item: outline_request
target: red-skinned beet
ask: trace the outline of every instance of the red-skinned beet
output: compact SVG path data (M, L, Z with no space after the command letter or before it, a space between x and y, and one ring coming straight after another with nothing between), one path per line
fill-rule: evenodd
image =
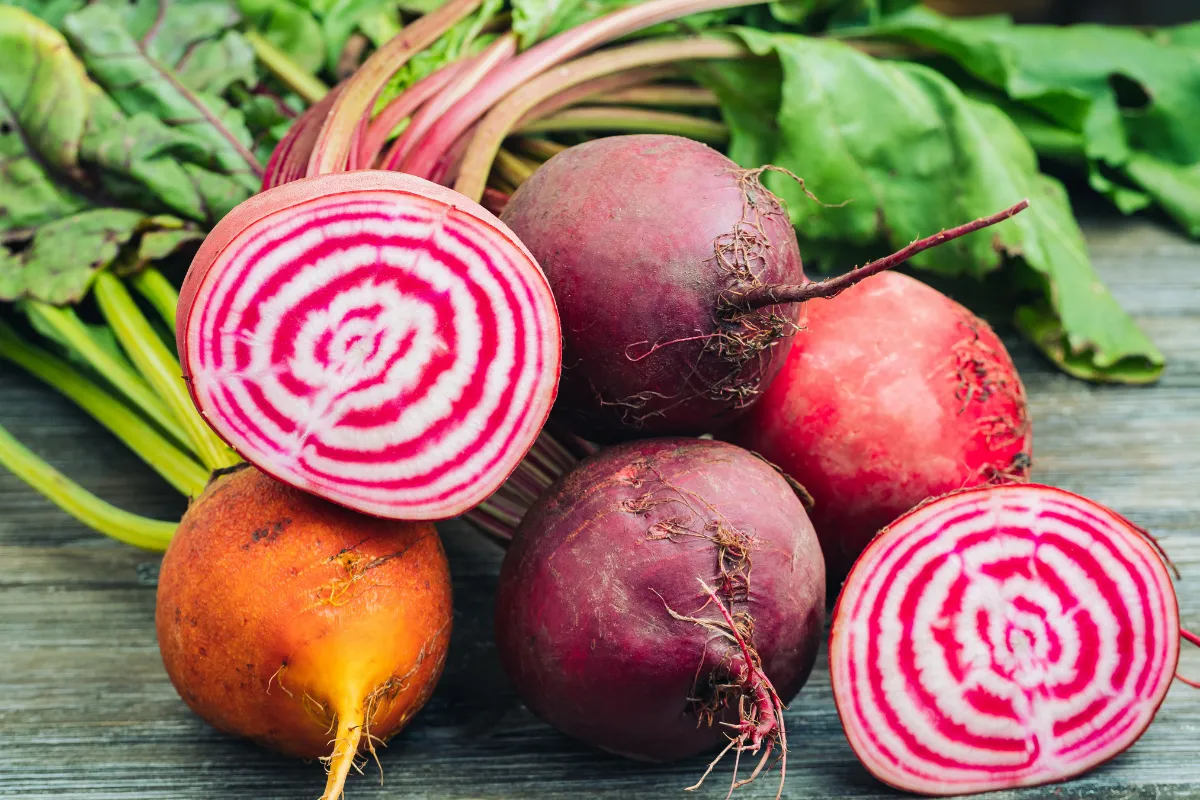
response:
M1027 480L1033 438L1024 390L1005 346L985 322L935 289L900 273L883 273L826 302L806 304L784 368L760 400L723 438L761 454L805 487L816 502L809 512L821 541L830 585L836 587L877 531L925 498L976 485Z
M804 300L828 297L923 250L1012 216L1027 205L1024 201L1003 212L918 241L895 254L828 281L810 282L804 278L798 245L785 207L759 182L764 169L745 169L700 142L674 136L632 135L593 140L555 155L518 189L500 215L537 259L550 281L562 320L564 344L561 396L554 412L577 434L598 442L643 436L702 434L729 424L755 402L783 364Z
M787 747L780 711L806 681L814 662L823 620L824 574L817 541L800 502L788 483L771 466L744 450L725 443L693 439L655 439L617 445L587 459L544 494L524 518L510 546L501 571L496 608L497 641L505 669L530 710L564 732L615 753L646 760L676 759L714 748L730 735L749 751L778 754Z
M614 136L578 145L546 162L513 196L501 216L535 254L551 282L564 330L564 365L558 411L571 429L596 440L613 440L634 431L643 435L700 434L754 396L777 372L799 313L798 305L751 310L728 319L716 314L720 293L753 276L762 283L799 283L804 277L794 230L780 203L750 173L708 146L678 136ZM589 365L603 362L607 367L602 377L591 373Z

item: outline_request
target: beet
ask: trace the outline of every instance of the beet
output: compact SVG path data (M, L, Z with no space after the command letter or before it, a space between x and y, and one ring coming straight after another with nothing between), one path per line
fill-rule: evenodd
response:
M1032 434L1023 386L1003 343L983 320L933 288L899 273L884 273L826 302L808 304L782 372L760 400L723 438L761 454L805 487L816 503L809 511L823 548L829 584L836 586L879 529L928 497L983 484L1027 480L1031 458Z
M795 235L785 207L759 182L763 169L746 170L705 144L675 136L635 135L604 138L577 145L549 159L512 197L501 215L547 273L562 320L564 343L561 395L555 413L580 436L603 442L638 436L706 433L731 422L754 402L782 365L799 317L799 301L831 295L922 250L1010 216L1025 207L1023 203L992 217L914 243L899 253L830 281L806 282Z
M1147 533L1094 501L1055 488L1033 484L980 488L944 496L905 515L872 541L849 575L833 617L829 652L833 693L848 740L863 764L879 779L902 790L929 795L954 795L1040 785L1077 775L1125 750L1145 732L1166 694L1177 666L1181 637L1195 638L1179 628L1179 608L1165 558Z
M775 469L746 451L726 443L694 439L656 439L617 445L585 460L540 497L520 524L501 569L495 619L500 658L523 700L536 715L568 734L616 754L656 761L681 758L713 748L731 735L748 750L778 753L787 747L781 709L805 683L816 657L824 614L824 573L817 540L798 497Z
M450 579L447 561L433 524L370 518L287 486L250 467L219 475L189 508L162 562L157 593L156 630L164 666L174 686L190 708L214 727L294 757L326 760L328 771L324 800L338 800L357 756L370 753L407 725L432 694L445 662L452 624Z
M405 174L361 171L301 179L264 191L236 207L209 233L194 259L180 294L176 330L181 364L195 405L210 426L248 461L277 479L359 511L393 519L445 519L476 506L504 482L536 439L554 401L560 358L559 323L550 289L537 264L511 233L489 212L450 190Z

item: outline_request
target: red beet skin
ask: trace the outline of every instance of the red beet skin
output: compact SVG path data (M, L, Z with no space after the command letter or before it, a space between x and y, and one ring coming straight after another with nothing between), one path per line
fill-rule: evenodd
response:
M564 340L563 368L557 413L576 433L600 442L657 435L692 435L705 433L732 422L779 370L799 311L797 304L736 312L722 309L722 295L762 285L799 284L805 279L793 228L779 201L758 183L757 176L706 145L676 136L640 135L602 138L571 148L548 161L514 194L501 216L540 263L550 282L561 315Z
M762 671L784 704L800 690L813 665L823 624L824 576L817 540L800 502L784 479L765 462L730 444L696 439L661 439L633 442L611 448L587 460L543 495L522 521L502 566L496 609L497 640L503 664L524 702L534 713L567 734L621 755L650 760L676 759L710 749L738 731L713 722L738 723L738 701L770 686L748 678L744 656L727 631L672 617L671 612L720 625L722 612L700 584L711 586L761 660ZM726 685L724 707L716 702L713 686ZM716 711L704 717L700 705ZM765 744L785 744L781 736Z
M1027 479L1032 440L1023 387L1002 342L984 322L950 298L916 280L898 273L883 273L833 298L804 304L801 327L783 370L756 406L723 437L763 455L798 481L812 494L816 504L809 512L821 541L830 585L839 585L858 555L881 528L926 498L965 487Z

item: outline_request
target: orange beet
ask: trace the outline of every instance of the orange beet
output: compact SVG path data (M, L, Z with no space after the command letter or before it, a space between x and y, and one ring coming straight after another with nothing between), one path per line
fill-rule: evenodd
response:
M447 561L433 525L369 518L291 488L249 467L218 477L186 513L161 565L155 626L167 674L189 707L213 726L291 756L327 759L330 773L323 798L338 799L355 756L399 731L427 701L443 669L451 626L451 588Z

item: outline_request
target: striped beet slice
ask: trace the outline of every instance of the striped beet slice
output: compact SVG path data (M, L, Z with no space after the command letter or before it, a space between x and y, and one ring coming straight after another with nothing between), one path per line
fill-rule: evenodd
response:
M182 291L177 326L179 351L194 401L209 424L248 461L281 480L357 510L391 518L440 519L460 514L489 496L518 464L545 422L556 391L560 362L560 331L554 301L540 268L514 235L489 212L449 189L398 172L362 171L299 180L264 192L238 206L208 236L193 262Z
M1150 724L1170 685L1179 656L1180 629L1176 596L1163 559L1147 535L1117 514L1083 497L1043 485L1017 485L976 489L942 497L909 512L880 534L857 561L845 584L833 618L830 646L832 685L842 723L852 748L870 772L887 784L923 795L952 795L1045 784L1080 774L1128 748Z

